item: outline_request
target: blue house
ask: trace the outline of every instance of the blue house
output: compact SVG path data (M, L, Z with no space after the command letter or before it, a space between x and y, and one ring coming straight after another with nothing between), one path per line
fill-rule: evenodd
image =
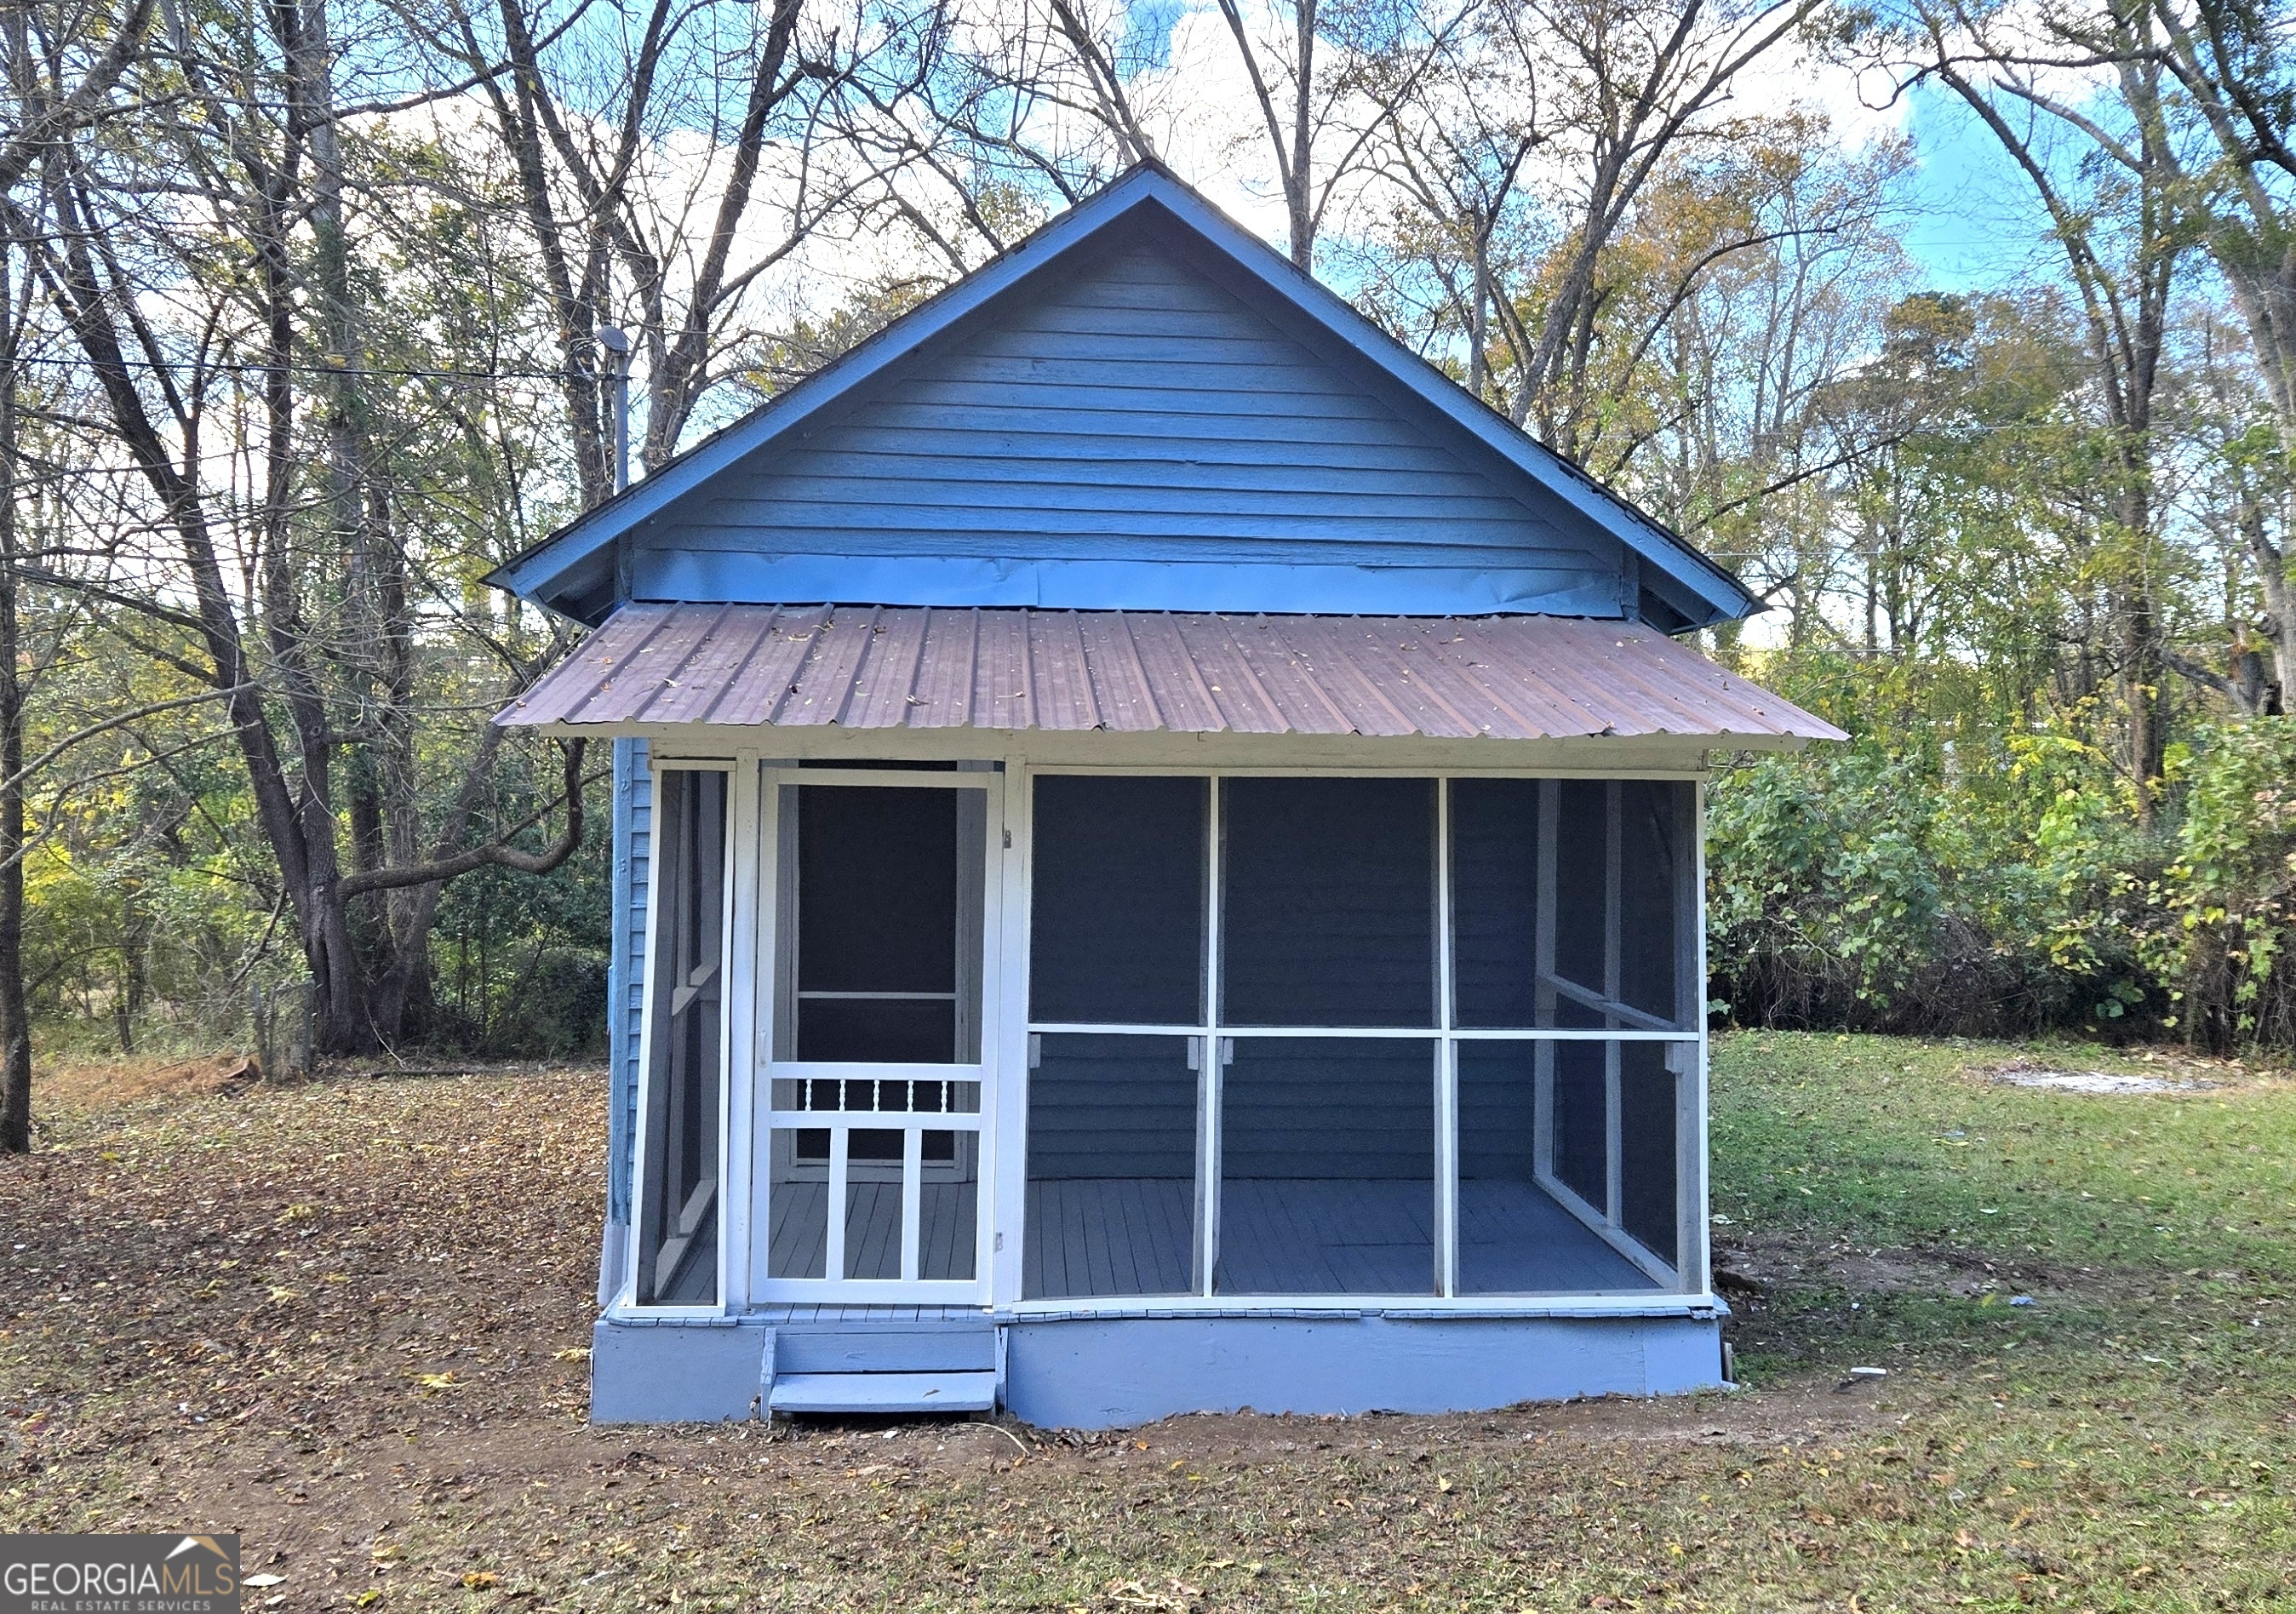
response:
M603 1421L744 1418L785 1412L1004 1408L1039 1424L1103 1428L1193 1410L1468 1409L1566 1395L1688 1391L1723 1377L1708 1264L1701 788L1710 750L1793 748L1838 733L1669 636L1743 616L1753 602L1725 570L1465 393L1159 168L1141 168L851 353L502 569L499 583L596 631L496 722L613 741L618 932L612 989L611 1187L594 1338L593 1416Z

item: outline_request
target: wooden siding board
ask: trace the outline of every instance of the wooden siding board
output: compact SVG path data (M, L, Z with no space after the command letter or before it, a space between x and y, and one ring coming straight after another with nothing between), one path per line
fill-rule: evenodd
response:
M1136 486L1148 466L1160 466L1168 478L1185 471L1187 492L1209 497L1224 492L1311 494L1337 492L1402 503L1436 497L1481 501L1496 512L1506 509L1484 481L1463 471L1432 470L1400 455L1394 464L1368 463L1369 453L1287 447L1282 459L1267 455L1181 453L1169 443L1128 443L1080 438L1075 452L980 452L972 434L951 434L947 452L911 433L900 463L898 481L925 487L973 485L988 465L1007 484L1057 492L1077 486ZM886 470L881 457L857 448L814 450L801 472L790 472L790 486L843 489L882 482ZM690 508L715 512L737 504L750 495L733 491L696 500ZM1190 445L1217 453L1220 445Z
M1175 417L1169 410L1081 409L1070 406L928 403L890 399L871 411L867 424L898 440L915 430L931 430L1018 433L1032 442L1037 433L1174 441ZM1392 449L1401 447L1381 422L1358 418L1300 417L1288 422L1284 437L1316 444L1376 446ZM1267 445L1270 436L1266 414L1255 411L1192 411L1186 414L1185 438Z
M1034 561L1123 558L1357 566L1375 553L1382 563L1539 573L1541 594L1615 573L1616 562L1433 441L1346 373L1192 271L1163 257L1140 253L1082 276L963 341L915 356L898 380L652 523L638 535L642 550L693 555L979 556L999 568L973 586L1014 590L1001 604L1036 604L1027 576ZM839 598L873 598L879 574L865 567ZM730 594L742 587L740 570L722 573ZM873 725L883 719L874 711L844 720ZM750 574L766 589L778 568Z
M1155 561L980 555L972 557L666 551L651 553L634 573L634 593L642 602L725 602L759 599L867 601L890 605L1082 610L1201 611L1208 596L1228 601L1227 614L1320 612L1338 616L1456 616L1466 612L1576 616L1615 611L1619 595L1616 578L1457 565L1397 567L1325 566L1171 555Z
M909 452L979 456L983 507L1029 487L1103 486L1111 500L1146 487L1252 495L1251 486L1210 488L1189 481L1190 462L1324 464L1350 479L1318 490L1311 477L1266 485L1266 495L1327 498L1341 535L1359 538L1368 563L1384 563L1391 533L1367 513L1382 498L1444 497L1427 485L1381 494L1364 473L1480 482L1495 506L1508 544L1534 540L1574 550L1590 570L1620 576L1633 555L1652 564L1647 586L1694 621L1742 614L1745 593L1709 561L1494 416L1331 294L1287 267L1163 173L1133 173L844 358L706 441L497 573L504 585L595 619L611 608L616 553L638 563L671 525L687 525L693 499L744 484L771 496L775 477L822 474L808 459L821 450L880 455L879 481ZM1000 592L964 573L937 578L960 590L953 600L903 594L903 602L1300 611L1374 608L1373 599L1333 607L1303 575L1298 594L1259 593L1281 575L1253 578L1251 598L1093 597L1049 602L1027 562L1011 565ZM1409 598L1420 614L1538 606L1553 588L1445 574ZM1142 481L996 473L992 455L1055 464L1063 454L1138 463ZM854 588L832 585L812 597L885 604L866 588L884 573L865 565ZM1154 561L1173 534L1113 534L1128 552ZM773 587L784 573L772 567L718 574L724 586ZM825 519L882 531L875 504ZM762 602L808 597L779 592L727 596ZM1097 455L1053 438L1101 439ZM1621 592L1605 609L1631 610L1636 602ZM752 532L760 553L776 553L772 537ZM934 557L929 523L917 558Z
M807 464L820 474L865 475L881 455L895 453L919 476L939 470L964 475L983 463L1013 467L1016 476L1054 475L1070 465L1088 478L1103 469L1112 479L1136 474L1141 464L1226 471L1241 475L1281 475L1290 471L1334 478L1334 486L1353 487L1346 474L1361 473L1364 479L1406 489L1417 486L1488 487L1488 479L1458 465L1431 463L1423 448L1392 442L1330 443L1296 437L1282 439L1193 437L1182 443L1168 438L1080 430L1005 431L985 430L972 417L955 426L893 428L874 416L851 426L832 443L811 447ZM701 504L723 496L697 490L690 504Z
M630 1223L642 1016L645 981L644 934L650 871L652 786L646 742L642 740L616 741L613 753L616 811L614 860L616 913L610 947L609 1046L611 1063L609 1126L609 1215L624 1225Z
M1446 569L1487 570L1513 581L1534 580L1540 587L1600 586L1599 604L1616 605L1619 581L1568 550L1528 547L1513 550L1475 539L1475 527L1407 520L1408 539L1388 553L1407 556L1376 567L1363 567L1360 549L1303 520L1296 537L1282 538L1220 529L1208 520L1187 519L1202 532L1162 535L1155 561L1127 554L1127 538L1155 535L1125 534L1114 520L1095 519L1092 531L1064 528L1048 515L1032 526L1016 522L1004 528L922 524L852 532L820 525L754 528L704 527L680 530L644 558L636 569L640 579L660 573L663 555L678 551L721 558L857 558L896 562L924 578L947 562L990 562L1009 569L1018 563L1070 561L1119 566L1134 572L1166 564L1282 567L1312 580L1300 568L1343 569L1393 578L1399 587ZM967 605L945 600L869 601L880 604ZM921 561L913 545L931 541L936 553ZM1136 529L1152 524L1144 515L1133 521Z
M1260 478L1250 486L1199 486L1070 477L1027 481L1027 504L984 507L980 479L917 478L905 466L872 475L808 474L791 477L768 497L729 496L702 506L692 529L829 528L857 507L874 512L873 518L910 527L928 520L949 522L959 530L1128 532L1144 518L1175 523L1173 532L1249 537L1320 530L1314 523L1358 525L1376 518L1406 530L1416 526L1448 526L1499 548L1525 542L1525 517L1505 501L1472 491L1317 487L1277 487ZM999 462L996 477L1004 483L1004 463ZM1344 509L1334 506L1341 496L1351 501Z

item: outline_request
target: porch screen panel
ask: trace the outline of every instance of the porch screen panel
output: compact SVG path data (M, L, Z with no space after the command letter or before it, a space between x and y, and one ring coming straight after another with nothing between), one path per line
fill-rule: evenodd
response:
M645 1156L641 1164L641 1210L635 1297L639 1305L714 1305L717 1301L722 1017L724 1004L727 773L670 768L660 772L653 876L659 881L648 968L649 1066L645 1073Z
M1540 1071L1555 1045L1476 1041L1458 1046L1458 1293L1464 1295L1542 1295L1648 1290L1653 1282L1558 1200L1541 1182L1536 1129ZM1594 1055L1587 1062L1600 1076L1602 1045L1579 1044ZM1592 1200L1599 1206L1602 1196L1598 1181Z
M1220 1023L1238 1027L1433 1027L1436 1004L1435 782L1425 779L1234 777L1222 780L1223 872Z
M1591 1041L1572 1041L1553 1044L1553 1175L1599 1213L1605 1213L1608 1200L1608 1051L1606 1044Z
M1435 1291L1435 1044L1417 1039L1239 1037L1228 1040L1221 1082L1220 1179L1215 1292L1237 1295L1426 1294Z
M1552 1024L1552 994L1538 991L1539 964L1542 782L1533 780L1460 779L1450 789L1456 1025L1475 1028L1520 1028Z
M1549 786L1555 797L1556 874L1552 973L1542 984L1551 990L1552 1024L1565 1028L1603 1028L1610 1022L1596 1004L1611 995L1610 908L1610 785L1601 781L1564 780Z
M829 1169L832 1135L828 1128L781 1128L768 1133L767 1274L772 1279L822 1279L827 1276L826 1261L829 1218Z
M1201 1023L1208 780L1197 777L1050 775L1038 776L1034 784L1030 1014L1038 1022L1193 1025Z
M980 792L967 790L804 784L783 788L782 861L794 890L783 935L782 977L793 987L779 1005L778 1057L813 1062L971 1064L978 1060L984 817Z
M1678 1149L1681 1083L1668 1062L1672 1047L1662 1043L1636 1042L1620 1045L1620 1221L1628 1234L1669 1266L1677 1262L1680 1234Z
M1684 910L1688 880L1686 835L1694 810L1688 783L1630 780L1619 784L1620 893L1619 919L1620 997L1628 1004L1672 1026L1693 1027L1698 1004L1680 1002L1685 951L1693 946Z
M1198 1169L1201 1037L1043 1035L1029 1080L1028 1176L1023 1272L1023 1299L1177 1295L1196 1290L1202 1207Z

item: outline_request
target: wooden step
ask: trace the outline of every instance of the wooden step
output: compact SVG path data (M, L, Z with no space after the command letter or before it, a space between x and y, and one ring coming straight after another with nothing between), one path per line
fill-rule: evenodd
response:
M918 1373L992 1371L996 1367L995 1327L984 1322L967 1323L783 1324L773 1329L773 1371L776 1376L792 1374Z
M767 1406L774 1413L891 1413L971 1412L992 1410L996 1404L996 1373L992 1371L831 1372L808 1372L777 1373L772 1382Z

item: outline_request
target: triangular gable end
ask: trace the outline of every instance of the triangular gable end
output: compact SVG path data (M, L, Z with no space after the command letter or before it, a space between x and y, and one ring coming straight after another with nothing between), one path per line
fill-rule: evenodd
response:
M1669 631L1742 615L1751 604L1735 581L1614 496L1554 457L1160 170L1141 168L831 366L503 569L495 579L527 597L593 622L622 600L1446 615L1521 612L1643 619Z

